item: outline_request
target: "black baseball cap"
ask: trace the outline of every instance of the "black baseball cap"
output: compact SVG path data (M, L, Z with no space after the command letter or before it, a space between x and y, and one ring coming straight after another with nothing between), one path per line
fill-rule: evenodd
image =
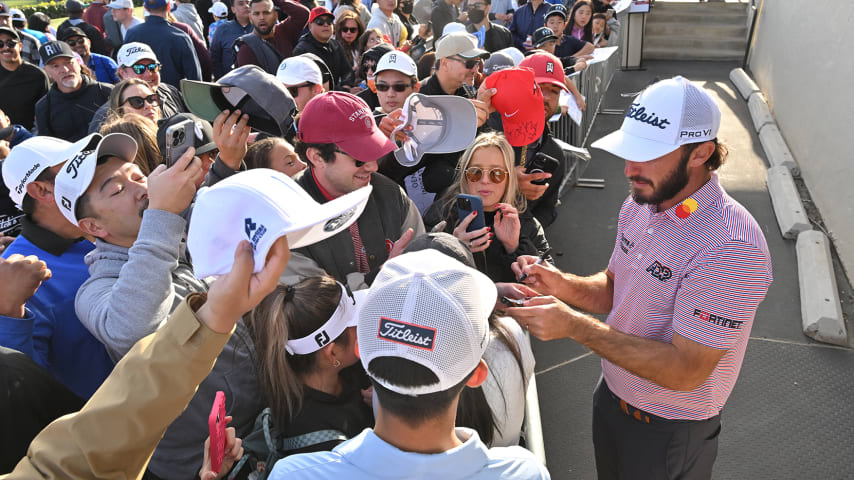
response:
M550 28L546 27L541 27L534 31L532 38L532 43L534 47L539 47L544 44L550 41L557 41L557 38L554 33Z
M568 12L566 6L559 4L553 4L547 11L544 18L546 19L550 16L555 15L559 15L566 21L568 16Z
M60 41L52 41L42 45L39 49L39 54L44 65L46 65L55 58L60 57L65 57L74 58L74 53L71 48L67 43Z
M9 35L15 39L19 41L20 41L20 37L16 30L13 28L4 26L0 26L0 34L5 34Z
M65 4L66 11L70 13L81 12L84 10L85 6L83 3L78 0L67 0Z
M78 27L72 26L71 27L67 27L58 32L58 40L64 41L72 37L78 36L83 37L87 37L84 31Z
M6 3L2 2L0 2L0 16L12 16L11 11L9 7Z

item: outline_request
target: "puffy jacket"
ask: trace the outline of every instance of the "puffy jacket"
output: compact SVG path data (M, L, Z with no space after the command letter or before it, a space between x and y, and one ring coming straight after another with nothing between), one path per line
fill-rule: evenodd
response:
M81 139L87 135L89 123L100 106L108 100L112 89L112 85L98 82L83 74L81 87L73 92L67 93L61 92L55 83L49 90L47 94L36 102L36 122L38 134L51 136L73 142Z

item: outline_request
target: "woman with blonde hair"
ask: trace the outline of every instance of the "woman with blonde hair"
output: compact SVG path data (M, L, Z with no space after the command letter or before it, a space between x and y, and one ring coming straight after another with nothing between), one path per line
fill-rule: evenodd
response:
M159 94L145 81L137 78L129 78L120 82L113 87L108 101L109 109L107 118L118 117L131 113L143 116L156 123L161 117L161 110L162 100Z
M513 149L501 133L486 133L477 137L460 158L455 182L444 195L432 205L424 215L425 226L431 227L443 220L447 222L444 230L464 242L472 252L478 269L496 282L515 282L516 278L510 267L519 255L540 255L546 253L549 248L542 226L526 209L525 197L520 191L514 168L514 156ZM484 227L470 232L466 230L477 214L476 210L460 220L456 208L456 197L460 193L479 196L483 205Z
M134 113L128 113L123 116L114 116L110 119L100 128L99 133L106 135L110 133L124 133L133 137L138 146L134 162L139 168L143 175L148 176L162 161L162 157L157 145L157 125L148 118Z

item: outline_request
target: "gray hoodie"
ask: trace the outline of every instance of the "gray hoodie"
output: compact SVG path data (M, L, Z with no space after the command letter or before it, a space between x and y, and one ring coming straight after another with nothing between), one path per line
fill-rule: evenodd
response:
M157 330L166 320L171 311L192 291L207 291L207 285L195 278L187 258L184 237L186 222L181 216L159 210L145 210L138 237L130 249L98 240L95 249L85 257L91 276L78 290L75 306L78 316L89 331L104 344L112 357L118 361L139 340ZM245 325L240 321L234 334L220 355L211 373L202 383L187 408L167 430L149 464L149 469L160 478L195 478L203 461L203 445L208 433L207 419L217 390L225 391L227 414L235 417L230 425L235 427L239 437L249 433L264 404L253 360L254 348Z

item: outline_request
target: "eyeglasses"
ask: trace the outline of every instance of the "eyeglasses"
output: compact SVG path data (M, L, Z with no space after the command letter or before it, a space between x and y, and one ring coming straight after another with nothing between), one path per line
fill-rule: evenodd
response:
M21 43L19 41L10 39L5 41L5 47L10 48L14 48L17 44ZM4 42L0 42L0 47L4 45Z
M503 182L507 179L508 171L500 168L493 168L488 170L478 167L471 167L464 170L464 172L467 180L472 183L480 181L483 177L484 173L486 172L491 182L498 184Z
M331 25L335 22L334 21L333 19L323 18L317 18L313 23L317 24L315 25L322 26Z
M65 44L66 42L70 47L74 47L79 44L82 45L85 43L85 39L81 37L77 37L77 39L69 39L65 40Z
M361 168L367 162L357 160L353 158L356 168ZM335 153L340 153L349 156L347 153L339 149L335 149Z
M157 93L155 93L146 97L136 96L129 97L125 99L122 103L122 105L129 103L133 109L139 109L143 108L145 103L157 106L161 106L161 96Z
M341 27L340 31L343 33L358 33L358 27Z
M376 83L375 86L377 91L381 92L385 92L392 88L396 92L401 93L409 89L414 87L414 83L404 84L406 83L385 84L387 83Z
M473 69L481 63L481 59L480 58L468 60L463 58L453 57L447 57L453 60L463 63L466 69Z
M313 86L314 84L310 82L306 82L306 83L299 85L287 87L285 88L288 90L292 97L294 97L298 96L300 88Z
M135 64L131 67L136 74L140 75L144 74L146 70L153 73L159 71L161 64L159 63L154 63L146 65L140 64Z

